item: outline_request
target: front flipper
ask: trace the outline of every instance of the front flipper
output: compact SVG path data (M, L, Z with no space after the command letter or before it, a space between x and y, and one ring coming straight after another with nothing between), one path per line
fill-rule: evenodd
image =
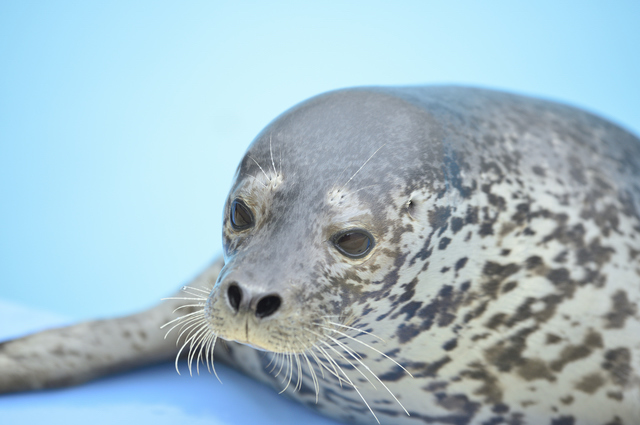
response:
M124 317L86 322L66 327L48 330L21 338L0 343L0 393L68 386L77 384L112 373L172 359L177 352L175 337L164 339L166 331L160 329L161 326L179 315L172 311L186 302L175 300L163 302L152 308L140 313ZM188 285L209 288L213 286L223 265L223 260L219 258Z

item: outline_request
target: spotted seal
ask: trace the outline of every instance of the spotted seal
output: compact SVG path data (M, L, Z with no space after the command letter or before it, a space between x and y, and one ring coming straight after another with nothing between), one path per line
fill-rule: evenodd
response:
M225 208L223 230L224 256L172 300L138 316L83 324L8 342L0 347L0 389L6 391L76 383L109 371L176 355L172 344L161 339L161 331L178 332L190 369L220 358L325 414L346 422L400 424L472 424L627 425L639 423L640 404L640 141L627 131L592 114L557 103L493 91L458 87L380 87L339 90L315 97L286 111L257 136L239 165ZM176 307L180 317L169 314Z

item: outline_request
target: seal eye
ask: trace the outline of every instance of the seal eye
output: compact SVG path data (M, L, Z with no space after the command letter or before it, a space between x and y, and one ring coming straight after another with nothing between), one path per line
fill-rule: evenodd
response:
M370 251L373 246L373 237L367 232L363 230L351 230L340 233L333 238L333 243L340 252L349 257L354 258L359 258L365 256Z
M253 225L253 217L248 207L240 200L237 199L232 202L230 212L230 219L232 226L235 230L243 230L248 228Z

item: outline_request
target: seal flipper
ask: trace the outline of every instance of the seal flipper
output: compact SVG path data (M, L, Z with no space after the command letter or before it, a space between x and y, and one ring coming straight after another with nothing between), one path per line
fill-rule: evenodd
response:
M185 302L170 300L161 303L148 310L130 316L86 322L66 327L48 330L17 339L0 343L0 393L4 393L69 386L79 384L109 374L172 359L178 351L174 338L164 339L166 331L159 329L163 324L180 315L172 312ZM212 287L223 265L223 258L218 258L188 285L199 287Z

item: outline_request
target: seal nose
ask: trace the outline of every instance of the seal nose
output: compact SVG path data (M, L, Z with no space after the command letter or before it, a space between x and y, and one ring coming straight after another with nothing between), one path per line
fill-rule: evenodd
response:
M235 281L228 286L227 293L228 302L232 310L237 313L242 309L253 311L257 318L265 318L275 313L281 305L282 301L278 295L271 294L262 296L261 294L251 297L250 294L243 290Z

